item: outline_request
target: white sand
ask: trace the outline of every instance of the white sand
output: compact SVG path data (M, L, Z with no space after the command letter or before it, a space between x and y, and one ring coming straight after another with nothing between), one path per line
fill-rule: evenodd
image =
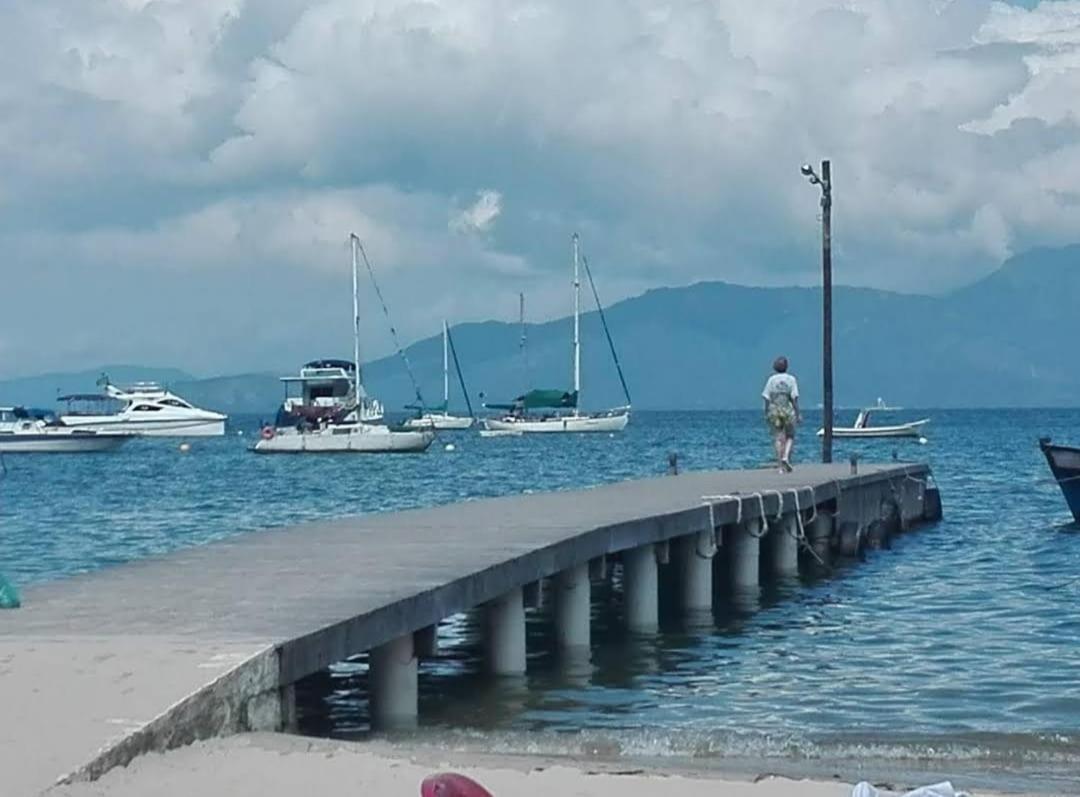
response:
M427 751L409 754L386 747L270 734L252 734L201 743L167 753L143 756L126 768L114 770L97 782L58 787L49 793L70 797L183 797L225 795L229 797L416 797L421 779L434 772L450 769L474 777L498 797L775 797L848 797L852 786L833 782L797 781L772 776L755 781L656 772L620 774L617 766L579 762L572 768L564 762L473 755L468 757Z

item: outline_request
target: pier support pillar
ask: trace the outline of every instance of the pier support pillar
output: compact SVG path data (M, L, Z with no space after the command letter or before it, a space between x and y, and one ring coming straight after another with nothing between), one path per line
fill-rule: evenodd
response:
M798 537L799 532L798 519L794 513L787 513L780 522L771 527L768 535L772 573L777 576L784 577L798 576L798 550L799 546Z
M731 577L734 588L752 588L759 586L760 552L760 539L762 535L764 520L760 518L752 518L733 528L731 557L732 567Z
M830 561L833 529L833 517L824 513L819 506L817 516L809 526L808 531L809 540L811 548L821 563L828 565Z
M418 688L417 665L413 642L413 635L410 633L370 650L370 689L372 725L378 730L389 730L409 728L416 726L418 710Z
M559 573L554 578L554 606L556 638L559 650L588 650L591 640L590 632L591 590L588 564L583 564Z
M518 676L526 673L526 632L523 593L521 588L515 588L498 599L484 605L486 659L488 670L493 674L499 676Z
M280 692L281 710L281 726L280 730L285 733L296 734L299 730L298 715L295 684L289 684L281 688Z
M679 586L681 607L686 615L702 615L712 611L712 559L715 554L715 544L711 530L680 537L677 542L677 551L680 582Z
M658 594L658 568L655 548L652 544L641 546L625 551L622 558L623 567L624 600L627 628L633 633L647 634L656 632L659 627Z
M429 626L422 628L414 632L414 647L415 653L418 658L435 658L438 654L438 637L437 632L438 626L434 624Z

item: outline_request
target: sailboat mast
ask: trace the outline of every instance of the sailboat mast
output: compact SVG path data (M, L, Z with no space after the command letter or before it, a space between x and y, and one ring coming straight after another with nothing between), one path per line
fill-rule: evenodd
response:
M362 395L362 386L360 356L360 324L358 290L358 260L359 238L355 233L351 233L350 237L352 260L353 317L354 346L355 389L357 402L359 405Z
M519 295L519 320L520 332L519 351L524 375L527 379L527 370L525 349L526 343L525 310L525 301L524 294L522 291Z
M578 399L577 406L580 406L580 323L579 319L580 311L580 272L579 235L575 232L572 237L573 249L574 273L573 283L574 291L574 318L573 341L573 386L575 395Z
M443 322L443 359L444 393L444 411L448 412L449 389L448 368L449 363L448 340L448 326L445 319Z

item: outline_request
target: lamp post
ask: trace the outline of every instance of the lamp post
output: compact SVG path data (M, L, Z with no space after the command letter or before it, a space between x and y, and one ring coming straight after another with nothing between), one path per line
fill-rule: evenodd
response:
M832 205L831 164L829 160L823 160L821 164L821 176L816 173L811 165L806 164L801 167L802 174L807 177L811 184L821 186L822 227L822 274L823 296L823 401L824 429L822 443L822 463L832 463L834 415L833 397L832 332L832 277L831 254L831 211Z

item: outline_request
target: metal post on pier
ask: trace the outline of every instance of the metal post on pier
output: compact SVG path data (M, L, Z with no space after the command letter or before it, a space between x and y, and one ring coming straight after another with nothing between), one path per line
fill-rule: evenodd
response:
M822 322L823 336L822 347L823 369L823 412L822 463L832 463L834 417L833 386L832 276L831 247L831 214L832 206L831 161L826 159L821 162L821 176L817 175L812 166L806 164L801 167L802 174L808 178L811 184L820 186L821 192L822 224L822 263L823 315Z

